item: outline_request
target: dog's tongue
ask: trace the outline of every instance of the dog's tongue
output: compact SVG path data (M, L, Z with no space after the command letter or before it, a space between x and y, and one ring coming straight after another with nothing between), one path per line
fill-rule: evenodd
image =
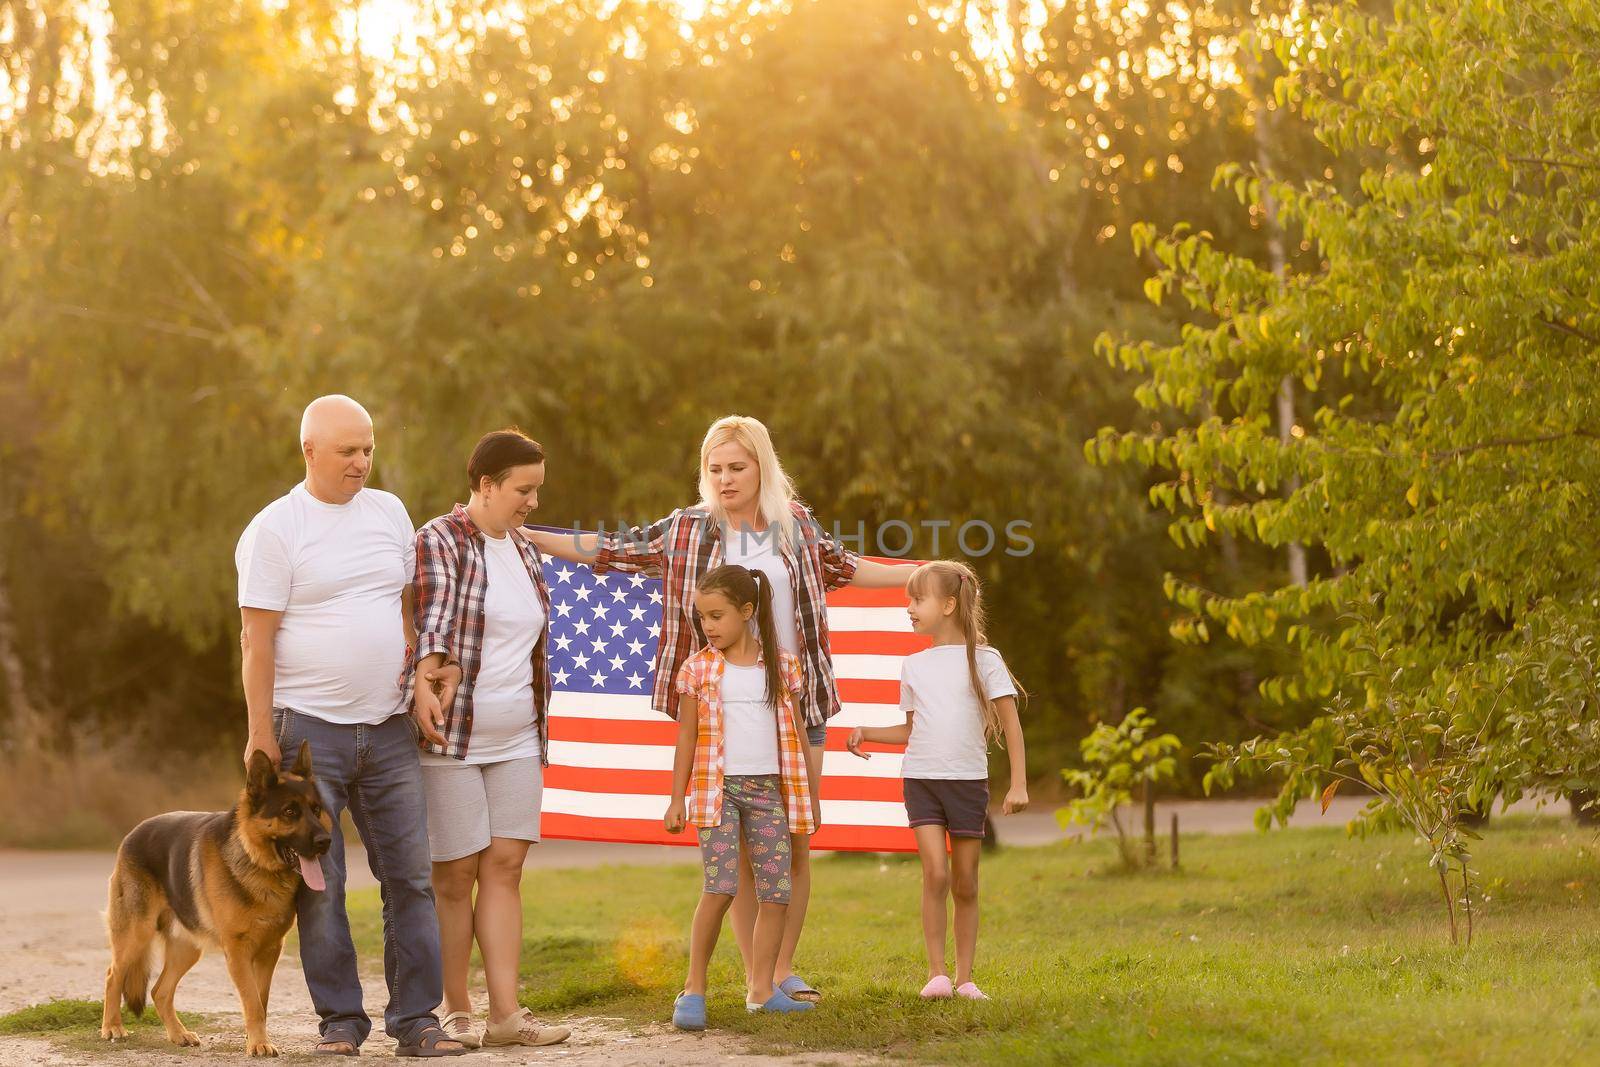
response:
M300 855L299 859L300 869L304 882L311 890L320 892L325 890L325 883L320 859Z

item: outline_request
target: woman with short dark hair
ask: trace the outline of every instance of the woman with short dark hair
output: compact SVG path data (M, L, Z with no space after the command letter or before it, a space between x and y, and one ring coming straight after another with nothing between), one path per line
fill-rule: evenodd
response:
M543 767L547 764L550 681L547 666L549 599L539 551L519 528L537 505L545 475L544 452L537 442L513 428L484 435L468 463L469 499L417 531L413 712L419 731L444 980L443 1027L450 1037L468 1045L548 1045L566 1039L567 1028L541 1025L517 1001L521 928L520 878L528 847L539 840ZM468 965L475 934L482 957L489 1000L488 1024L480 1035L474 1027L468 989ZM444 663L459 663L462 677L446 707L426 678Z

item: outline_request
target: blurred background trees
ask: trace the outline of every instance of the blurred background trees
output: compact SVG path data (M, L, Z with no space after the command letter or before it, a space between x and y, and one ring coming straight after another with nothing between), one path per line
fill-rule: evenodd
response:
M1302 703L1264 700L1257 683L1283 671L1291 650L1219 640L1201 648L1172 641L1164 575L1231 597L1282 584L1290 573L1282 546L1226 536L1179 547L1149 502L1166 475L1086 462L1082 444L1104 426L1166 428L1203 422L1200 410L1140 408L1129 378L1093 351L1102 330L1177 340L1176 312L1150 304L1128 236L1134 222L1205 229L1221 247L1264 263L1310 255L1259 201L1244 209L1211 193L1212 172L1225 160L1266 161L1287 179L1333 178L1334 157L1272 97L1278 58L1254 59L1242 35L1283 24L1277 9L1211 2L804 0L784 4L453 0L200 4L163 0L2 0L0 15L0 647L0 708L41 722L50 745L109 735L201 748L240 734L232 548L247 518L300 477L294 430L304 402L325 390L358 396L377 418L376 484L399 493L420 523L464 496L464 459L479 433L515 422L545 443L552 457L541 520L558 523L651 519L692 498L698 439L712 418L737 410L766 420L807 501L847 533L899 518L921 530L915 553L936 551L925 521L946 521L937 552L954 555L953 530L968 520L1031 522L1032 555L973 560L990 584L995 640L1032 691L1029 754L1040 774L1062 765L1090 725L1147 705L1179 737L1231 740L1307 721Z

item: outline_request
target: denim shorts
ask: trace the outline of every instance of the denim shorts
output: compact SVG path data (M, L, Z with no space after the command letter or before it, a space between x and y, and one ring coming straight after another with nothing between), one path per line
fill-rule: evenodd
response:
M827 727L825 723L812 726L808 726L806 730L806 739L808 744L813 747L821 746L825 743Z

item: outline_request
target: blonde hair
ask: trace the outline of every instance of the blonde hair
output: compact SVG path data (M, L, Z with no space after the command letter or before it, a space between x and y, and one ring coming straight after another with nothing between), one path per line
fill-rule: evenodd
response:
M710 452L729 442L739 444L755 459L759 474L758 511L770 527L776 527L781 547L792 551L798 541L797 523L790 507L796 495L792 482L780 463L766 427L755 418L731 414L715 421L708 430L701 445L699 488L701 503L708 508L719 527L727 524L728 516L707 469Z
M955 601L954 620L963 632L966 645L970 685L982 708L986 735L993 741L1003 746L1004 742L1001 720L996 702L989 698L977 666L977 654L980 647L988 647L985 614L978 577L971 567L959 561L935 560L920 565L913 572L906 586L907 595L912 597L937 596L952 597ZM1025 701L1028 694L1006 667L1019 698Z

